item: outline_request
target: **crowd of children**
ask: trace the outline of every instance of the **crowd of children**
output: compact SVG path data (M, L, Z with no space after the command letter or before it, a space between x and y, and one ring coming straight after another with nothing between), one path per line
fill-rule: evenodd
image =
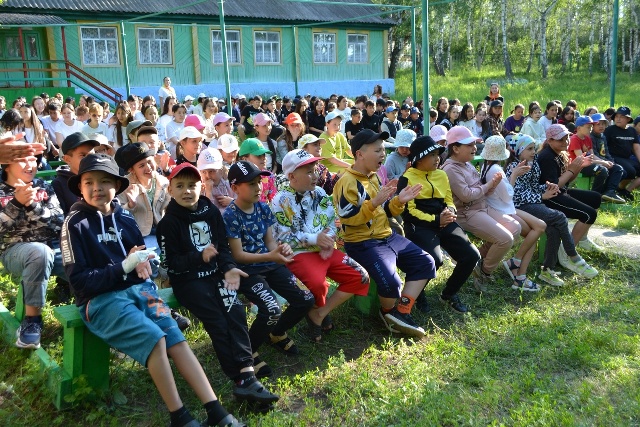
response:
M557 264L589 280L599 274L576 250L601 250L587 235L602 202L625 203L640 184L640 117L633 119L628 106L599 113L593 106L581 116L572 100L564 108L556 101L514 106L511 116L503 118L504 99L495 83L484 101L475 105L441 97L434 109L423 111L410 97L398 103L379 92L351 100L343 96L250 99L238 94L230 108L205 94L179 102L166 78L160 96L163 105L156 106L154 97L131 97L114 108L84 96L76 106L45 94L1 112L2 141L22 150L3 165L0 192L0 261L11 274L21 277L27 314L18 332L17 347L39 348L48 279L55 275L60 286L69 287L88 330L147 367L169 411L172 427L197 425L179 398L169 363L169 356L205 406L208 425L243 426L222 407L181 331L189 326L189 319L170 309L158 296L155 278L163 286L171 286L178 302L204 325L223 372L232 382L236 398L271 405L279 399L258 380L274 373L258 351L267 343L288 356L300 351L288 332L304 319L309 339L316 343L336 328L330 313L354 295L365 296L374 282L380 302L379 316L387 330L419 338L426 332L412 317L413 309L428 311L424 289L448 256L456 263L438 298L455 312L466 313L472 309L458 294L469 277L478 292L488 292L498 268L504 267L513 290L539 292L541 283L564 286ZM547 236L543 263L536 279L529 266L541 234ZM37 171L55 159L64 161L51 184L36 178ZM569 187L579 174L593 177L592 191ZM258 309L249 328L244 300ZM477 249L466 233L483 241ZM344 252L335 248L338 238L344 241ZM479 171L475 165L479 154L483 163ZM332 293L327 278L338 284Z

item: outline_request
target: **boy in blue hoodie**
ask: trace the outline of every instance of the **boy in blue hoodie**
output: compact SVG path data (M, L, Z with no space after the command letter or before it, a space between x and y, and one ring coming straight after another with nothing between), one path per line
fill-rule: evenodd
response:
M146 367L170 413L171 426L195 427L200 425L189 413L179 397L169 360L171 357L176 366L203 403L208 416L206 426L242 426L239 422L223 408L216 396L199 362L189 347L165 303L160 299L150 278L151 272L149 260L155 256L152 250L144 248L144 240L133 217L112 200L129 186L128 180L118 174L118 166L110 156L102 154L90 154L80 162L79 173L68 180L69 189L83 200L74 204L63 225L61 236L61 248L64 267L76 297L76 304L87 329L113 347L118 349Z

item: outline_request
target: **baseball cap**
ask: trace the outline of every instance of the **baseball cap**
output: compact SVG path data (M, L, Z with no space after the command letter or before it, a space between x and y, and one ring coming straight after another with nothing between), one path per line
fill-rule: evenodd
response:
M595 124L595 122L603 121L608 122L608 121L604 114L598 113L596 113L591 116L591 117Z
M180 131L179 138L180 141L185 139L186 138L203 138L203 134L193 126L186 126Z
M410 114L415 114L415 113L419 114L420 112L420 110L416 107L411 107L410 112Z
M205 149L199 154L197 162L197 169L200 171L204 170L213 169L218 170L223 168L223 160L221 155L218 149Z
M195 98L190 95L186 95L184 99L184 102L191 101L193 101Z
M315 143L313 142L320 141L320 145L326 143L325 139L321 139L316 136L312 134L304 134L298 141L298 148L300 149L304 149L304 147L308 144Z
M269 116L267 114L263 113L258 113L253 119L254 126L255 125L262 126L268 125L268 124L273 122Z
M203 119L203 118L198 115L194 114L189 114L191 115L187 115L184 121L184 126L186 127L190 126L195 128L200 131L205 128L205 123Z
M199 100L201 98L205 98L208 96L203 92L199 94L198 96Z
M584 115L579 117L578 117L576 121L575 122L576 127L579 127L584 125L597 123L589 116Z
M157 129L153 126L141 126L138 130L138 131L137 135L140 136L140 135L152 133L157 135L158 133Z
M343 115L335 110L334 110L330 112L325 116L325 120L327 123L332 120L338 118L341 120L343 119Z
M564 125L560 124L552 124L546 131L546 138L549 139L558 140L562 139L565 135L570 135L571 133Z
M634 119L633 124L634 126L638 124L639 122L640 124L640 115L638 116Z
M503 106L503 102L499 100L493 100L495 101L491 101L490 105L489 103L490 108L497 107L501 107Z
M184 162L177 166L173 168L173 169L168 177L169 181L170 181L177 176L182 173L189 173L195 176L197 176L198 180L201 180L201 176L199 170L189 162Z
M447 132L446 137L447 145L454 143L459 143L465 145L481 140L481 138L473 136L471 132L468 128L461 126L454 126Z
M131 143L118 149L115 155L115 159L118 166L124 170L127 171L140 161L149 157L153 157L155 154L154 150L150 150L146 143Z
M116 195L124 191L129 185L129 181L126 177L122 177L119 173L119 169L117 163L111 156L101 153L99 154L91 153L81 160L79 168L78 174L70 177L67 184L70 191L75 195L79 197L83 197L79 188L81 177L84 173L95 171L101 171L105 172L119 180L121 183L120 188L116 191Z
M291 113L284 119L284 124L289 125L296 123L300 124L304 124L299 114L297 113Z
M76 132L67 136L64 140L61 147L63 155L68 153L71 150L81 145L85 144L89 144L94 147L99 145L100 143L94 139L90 139L84 134L80 132Z
M269 176L271 172L265 171L261 171L257 166L252 163L248 161L242 161L235 162L230 168L228 174L228 179L230 184L238 184L252 181L252 180L258 176Z
M406 147L410 147L413 141L416 139L417 135L413 130L409 129L402 129L397 132L393 146L395 148Z
M417 138L411 143L410 148L410 155L409 157L413 167L416 165L418 161L430 154L432 152L438 150L440 155L445 149L444 147L438 144L429 136L423 136L418 138Z
M435 125L429 130L429 135L434 141L438 142L444 140L446 140L446 138L448 131L446 127L442 125Z
M286 154L282 161L282 166L284 175L286 176L290 173L294 172L297 168L324 159L321 157L314 157L309 153L302 149L294 149Z
M397 108L393 106L390 106L385 109L385 113L390 113L398 110Z
M621 114L622 115L630 119L631 120L633 119L631 115L631 111L629 107L625 106L621 106L616 110L615 115Z
M135 120L126 125L126 135L128 135L132 133L139 128L143 126L153 126L152 122L151 122L147 120Z
M225 134L218 138L218 148L222 149L226 153L231 153L239 149L238 142L235 136L229 134Z
M364 129L356 134L350 142L351 149L353 154L362 148L362 146L373 143L379 140L386 140L390 135L386 132L377 133L370 129Z
M400 109L403 110L411 110L411 107L407 104L402 104Z
M212 126L216 127L215 126L220 123L226 122L230 120L234 121L236 119L235 118L223 112L218 112L214 117L212 121Z
M243 156L250 154L257 156L265 154L271 154L272 152L264 147L264 146L260 140L256 138L249 138L244 141L240 147L238 155Z

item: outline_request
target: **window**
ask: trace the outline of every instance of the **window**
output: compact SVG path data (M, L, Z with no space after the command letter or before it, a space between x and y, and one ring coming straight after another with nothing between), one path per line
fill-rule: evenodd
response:
M259 64L280 64L280 32L255 31L254 33L255 47L255 62Z
M20 48L19 37L17 36L7 36L5 40L6 44L6 58L21 58L22 56Z
M27 57L30 59L38 59L38 51L37 38L34 36L27 36L26 41L27 39Z
M314 63L336 63L336 49L335 45L336 37L335 33L313 33L313 51Z
M114 27L81 27L80 30L82 50L83 62L86 65L94 65L119 64L119 55L117 37L117 29Z
M347 63L368 63L368 36L365 34L347 34Z
M241 64L241 54L240 35L240 31L234 30L225 30L226 38L227 52L228 62L231 64ZM212 58L214 64L223 64L221 30L212 30Z
M171 34L170 29L164 28L138 28L138 47L139 63L148 65L165 64L172 64L171 43Z

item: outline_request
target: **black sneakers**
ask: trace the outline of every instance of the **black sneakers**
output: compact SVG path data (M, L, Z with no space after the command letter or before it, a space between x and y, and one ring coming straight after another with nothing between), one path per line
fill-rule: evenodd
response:
M398 332L419 338L425 337L425 331L422 327L418 326L412 318L410 314L401 313L394 307L391 311L383 315L387 328L393 332Z
M268 404L276 402L279 400L279 396L270 392L255 376L253 376L239 383L235 383L233 387L233 394L237 399Z
M456 294L449 298L450 299L445 299L441 294L440 301L450 307L455 312L463 314L469 311L467 305L463 304L459 296Z

